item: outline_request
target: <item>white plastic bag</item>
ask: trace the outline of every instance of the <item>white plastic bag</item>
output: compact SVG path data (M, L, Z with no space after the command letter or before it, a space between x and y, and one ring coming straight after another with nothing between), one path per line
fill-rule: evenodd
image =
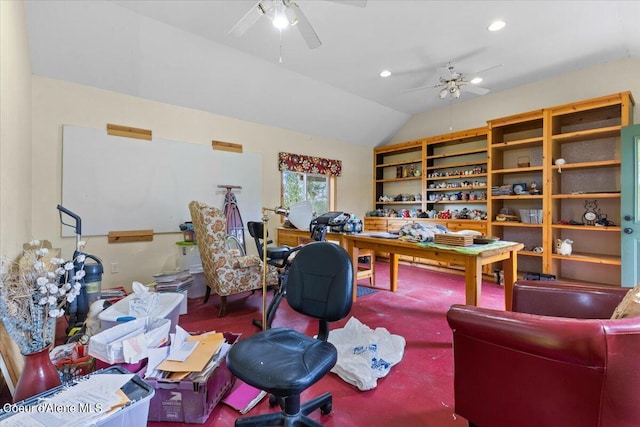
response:
M148 288L139 282L133 282L132 287L134 297L129 302L129 316L141 317L148 316L158 307L159 301L158 293L154 292L150 292Z
M344 327L330 332L328 341L334 345L338 352L338 360L332 371L338 375L345 381L364 391L377 387L377 379L384 377L389 373L391 368L402 360L406 341L402 336L392 334L385 328L377 328L373 330L352 316Z

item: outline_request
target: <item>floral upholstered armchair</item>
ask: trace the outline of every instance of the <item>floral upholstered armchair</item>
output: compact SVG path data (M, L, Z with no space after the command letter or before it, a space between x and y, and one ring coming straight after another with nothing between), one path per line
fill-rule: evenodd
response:
M224 213L218 209L196 201L190 201L189 207L205 277L208 286L204 302L208 300L211 289L220 296L221 302L218 316L223 317L226 313L226 296L237 294L262 288L262 262L257 255L244 256L226 247L226 219ZM267 266L267 286L278 286L277 270L272 266Z

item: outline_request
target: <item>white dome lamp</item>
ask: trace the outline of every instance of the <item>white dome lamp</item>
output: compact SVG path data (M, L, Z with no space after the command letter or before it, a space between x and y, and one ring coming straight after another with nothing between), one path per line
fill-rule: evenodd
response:
M294 204L288 207L277 207L274 209L265 209L267 210L271 210L277 214L286 216L290 223L299 229L308 229L313 218L313 209L311 203L305 200Z
M558 173L562 173L561 166L566 164L566 160L563 158L559 158L555 160L555 165L559 166L558 167Z

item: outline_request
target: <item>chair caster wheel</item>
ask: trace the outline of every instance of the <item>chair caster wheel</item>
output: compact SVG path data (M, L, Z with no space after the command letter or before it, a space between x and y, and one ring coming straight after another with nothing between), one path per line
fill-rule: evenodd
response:
M269 398L269 405L270 407L274 407L278 405L279 405L279 401L278 397L274 395L270 395Z
M322 406L321 406L320 410L322 415L326 415L332 412L332 403L330 402L326 404Z

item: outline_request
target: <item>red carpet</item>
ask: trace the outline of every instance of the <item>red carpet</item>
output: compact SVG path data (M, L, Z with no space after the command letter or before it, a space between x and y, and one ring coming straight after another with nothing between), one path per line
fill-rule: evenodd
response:
M388 263L377 263L376 278L379 292L361 297L354 304L350 314L372 329L385 326L391 333L403 336L406 340L405 354L402 361L392 369L388 376L379 380L376 389L363 392L341 380L336 374L330 374L303 394L303 401L329 390L333 395L333 412L323 417L318 410L312 417L327 427L372 427L405 426L460 427L468 425L466 421L453 413L453 368L450 330L446 322L445 313L452 304L464 302L464 276L436 272L413 267L401 266L397 294L388 290ZM261 317L261 295L257 293L248 297L232 298L227 317L217 319L218 299L213 295L207 304L203 304L201 299L189 300L188 314L180 316L180 325L190 331L228 331L241 333L246 337L258 332L251 319ZM316 326L292 311L284 301L277 314L273 326L289 326L314 334ZM504 293L502 288L486 280L483 285L481 306L504 309ZM231 427L239 413L224 405L218 405L204 426ZM273 410L265 399L247 415L255 415ZM149 423L150 426L177 426L181 423ZM344 326L346 320L332 324L332 329Z

